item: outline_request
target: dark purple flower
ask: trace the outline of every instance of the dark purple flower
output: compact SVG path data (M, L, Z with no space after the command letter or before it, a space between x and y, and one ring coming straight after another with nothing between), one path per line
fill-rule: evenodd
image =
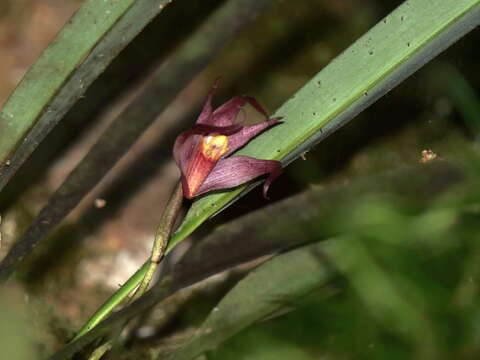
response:
M218 81L213 87L208 96L202 111L192 129L182 133L177 137L174 147L174 158L182 173L181 178L184 196L189 199L209 191L235 187L265 174L270 174L264 185L263 191L265 198L268 189L273 180L281 173L281 163L274 160L262 160L244 156L228 157L234 152L243 146L261 132L277 123L281 118L268 119L267 113L254 98L245 96L234 97L213 112L212 105L212 97L218 86ZM268 120L251 126L244 126L234 122L243 105L250 103L255 109L266 116Z

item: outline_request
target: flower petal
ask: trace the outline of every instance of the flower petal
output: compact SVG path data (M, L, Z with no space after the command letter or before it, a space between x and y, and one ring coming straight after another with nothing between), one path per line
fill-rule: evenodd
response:
M209 191L235 187L265 174L270 174L264 184L263 193L265 198L269 187L273 180L281 174L281 166L280 162L273 160L262 160L244 156L238 156L219 160L198 190L195 195L199 195Z
M177 137L174 146L173 153L175 161L184 175L186 172L187 161L191 158L193 153L197 148L202 136L200 135L207 135L216 134L229 136L238 132L245 128L241 125L234 125L223 127L200 124L195 124L192 129L181 133Z
M183 173L181 178L183 191L184 196L189 199L193 198L197 194L199 189L204 182L207 177L215 166L218 160L214 158L208 157L204 152L200 150L201 144L195 149L188 161L188 165Z
M212 99L214 94L218 88L219 84L219 79L217 79L213 85L211 90L209 92L203 108L198 118L196 123L198 124L213 125L213 116Z
M224 158L228 156L243 146L253 138L263 131L272 126L276 124L283 118L277 117L268 120L251 126L245 126L239 131L233 134L228 137L229 143L228 150L223 156Z
M267 117L269 116L266 111L253 97L245 96L239 96L233 98L218 108L213 112L213 123L217 126L228 126L233 124L239 112L244 105L248 103L254 107L258 111Z
M173 151L174 158L181 171L182 175L185 175L188 167L189 160L192 156L193 153L197 150L202 137L201 135L197 135L190 131L185 131L178 135L175 141Z

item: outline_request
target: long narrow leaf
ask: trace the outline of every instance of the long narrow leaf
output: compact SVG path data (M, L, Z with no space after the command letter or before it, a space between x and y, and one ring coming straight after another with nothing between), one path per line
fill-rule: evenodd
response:
M312 147L351 119L461 37L480 24L480 0L409 0L404 3L347 49L312 79L288 101L276 111L275 116L284 116L284 123L257 138L238 153L264 159L278 159L287 164ZM210 217L222 210L245 193L247 187L243 186L232 191L209 195L195 202L170 243L169 251Z
M122 0L118 1L86 0L79 9L27 73L3 107L0 113L0 191L6 185L16 171L42 140L82 95L93 81L103 72L108 65L120 52L171 0Z

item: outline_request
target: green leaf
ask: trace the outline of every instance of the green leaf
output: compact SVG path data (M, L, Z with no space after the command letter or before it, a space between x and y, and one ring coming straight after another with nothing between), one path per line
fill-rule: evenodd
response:
M0 115L0 190L3 188L23 162L70 108L78 100L88 87L105 69L108 65L120 52L171 0L86 0L27 73L1 110Z
M480 23L480 0L408 0L380 22L334 60L313 78L276 112L273 116L284 116L284 123L259 136L238 153L264 159L279 159L286 165L343 125L426 63L475 27ZM251 187L243 186L231 191L210 195L195 201L186 218L170 242L169 251L210 217L216 214L244 194Z
M332 273L330 267L323 265L321 250L325 245L321 243L304 247L278 256L263 264L238 283L213 310L192 339L188 343L173 354L171 360L187 360L215 347L250 325L284 308L293 301L306 295L316 288L326 283Z

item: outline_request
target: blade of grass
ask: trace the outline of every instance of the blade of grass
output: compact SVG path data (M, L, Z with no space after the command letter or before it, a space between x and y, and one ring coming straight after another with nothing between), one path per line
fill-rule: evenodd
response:
M0 192L21 165L48 133L82 95L93 81L103 72L108 65L120 52L171 0L132 0L112 1L86 0L30 69L0 111Z
M286 165L352 119L356 115L363 110L464 35L480 24L480 0L435 0L426 2L422 0L409 0L396 9L329 64L282 106L272 116L284 116L283 123L255 139L237 153L258 158L280 160ZM184 221L172 238L167 252L191 233L207 219L225 208L248 191L249 186L243 186L231 191L209 195L194 202Z
M0 264L0 282L7 279L21 260L63 219L102 178L127 151L137 139L185 86L216 56L229 40L270 4L271 0L230 0L205 21L198 31L172 54L166 62L157 71L150 82L120 116L114 120L87 154L56 191L23 236L12 248L6 257Z

